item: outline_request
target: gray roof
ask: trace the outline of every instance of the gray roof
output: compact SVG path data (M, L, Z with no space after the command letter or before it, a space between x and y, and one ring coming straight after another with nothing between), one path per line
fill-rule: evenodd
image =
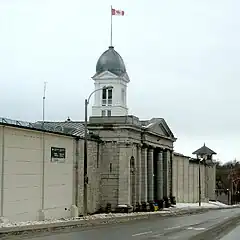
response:
M114 47L110 46L108 50L107 50L102 54L98 60L96 67L96 73L99 74L105 71L108 71L118 76L121 76L126 73L126 68L124 62L122 58L114 49Z
M46 121L45 120L44 125L42 121L35 122L35 123L23 121L9 119L7 118L1 118L0 116L0 123L4 124L15 125L19 127L29 128L39 130L44 130L52 132L64 134L73 136L84 137L84 123L79 121L71 121L69 118L67 121L55 122L50 122Z
M217 153L210 149L211 148L206 147L206 146L204 142L204 146L203 146L192 153L192 154L197 155L213 155Z
M84 126L83 122L77 121L68 121L60 122L62 121L56 122L45 121L44 124L44 129L51 131L65 133L70 135L84 137ZM39 121L33 124L37 128L43 126L43 122L41 121Z

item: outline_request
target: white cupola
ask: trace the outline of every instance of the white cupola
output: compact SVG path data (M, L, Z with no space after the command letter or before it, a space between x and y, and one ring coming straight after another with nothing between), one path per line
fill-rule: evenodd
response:
M95 99L94 103L92 107L92 116L123 116L128 115L127 100L127 85L130 81L122 58L114 49L114 47L110 46L109 49L102 54L99 59L96 66L96 74L92 78L95 83L95 90L103 88L108 86L112 86L112 89L104 89L100 91L95 91Z

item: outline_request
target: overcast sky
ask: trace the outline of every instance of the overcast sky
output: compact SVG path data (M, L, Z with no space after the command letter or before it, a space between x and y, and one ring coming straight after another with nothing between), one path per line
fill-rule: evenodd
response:
M199 1L187 0L101 0L0 0L0 88L1 116L13 119L35 121L42 118L42 102L43 82L47 81L46 120L65 120L69 115L72 120L82 120L84 116L84 99L94 88L92 77L95 73L95 68L98 58L110 45L110 5L125 12L125 17L113 17L113 45L123 58L131 81L128 86L128 101L129 113L137 116L142 119L149 119L153 117L163 117L178 139L175 145L176 151L189 155L204 143L219 154L215 157L225 162L236 158L240 160L240 85L239 81L240 73L239 63L240 47L239 16L240 0L203 0Z

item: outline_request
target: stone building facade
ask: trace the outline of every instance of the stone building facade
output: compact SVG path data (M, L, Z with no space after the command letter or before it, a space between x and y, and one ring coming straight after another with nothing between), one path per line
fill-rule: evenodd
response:
M120 205L126 205L135 206L138 204L150 203L164 198L164 196L169 197L172 193L172 182L171 178L172 174L173 148L173 144L176 139L163 119L152 119L148 121L140 121L136 116L113 116L111 117L90 117L88 128L90 132L98 135L103 142L102 150L103 164L101 168L101 179L102 197L101 201L103 206L111 202L113 209Z

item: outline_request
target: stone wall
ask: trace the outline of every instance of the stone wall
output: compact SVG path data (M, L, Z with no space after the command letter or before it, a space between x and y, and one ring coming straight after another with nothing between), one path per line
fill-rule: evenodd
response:
M181 154L174 153L173 162L173 174L172 178L173 182L173 194L176 198L177 202L190 202L194 203L199 201L199 165L195 160L195 162L190 160L190 157L185 156ZM210 171L208 166L201 164L200 168L201 174L201 201L207 201L210 192L213 192L214 177L208 180L206 173L206 171ZM213 170L210 174L214 175ZM208 191L206 190L206 186L208 186Z
M89 181L88 186L88 212L91 213L98 211L101 205L101 193L100 195L101 189L100 190L101 183L101 173L103 161L102 162L103 154L102 150L103 148L102 143L95 141L88 140L88 177ZM78 157L75 159L79 162L78 168L78 178L75 174L75 181L77 177L78 179L75 183L75 187L78 182L78 188L75 188L75 192L77 200L76 206L77 204L79 211L80 215L84 213L84 206L83 202L84 196L84 173L83 169L84 159L84 139L79 139L76 143ZM77 168L77 162L75 162L75 171Z

